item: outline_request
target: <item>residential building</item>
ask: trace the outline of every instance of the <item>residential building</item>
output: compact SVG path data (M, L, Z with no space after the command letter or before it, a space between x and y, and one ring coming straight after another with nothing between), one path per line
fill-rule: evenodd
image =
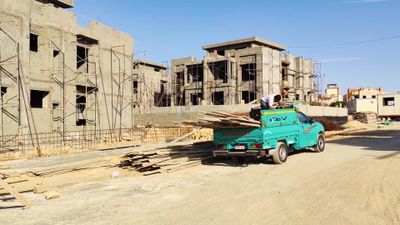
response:
M1 135L6 135L55 132L59 133L95 130L112 130L133 127L132 71L133 37L106 25L93 21L89 23L88 27L82 27L77 24L77 16L68 10L74 6L73 0L1 0L0 5L0 50L1 122Z
M320 104L328 106L332 104L332 103L341 102L343 98L341 94L340 93L340 89L338 85L336 84L328 84L325 90L325 92L324 94L319 96Z
M133 65L133 85L134 107L148 108L149 107L164 107L171 106L171 77L167 70L169 70L167 66L162 64L141 60L136 60Z
M247 103L257 100L266 95L274 93L280 93L282 88L289 88L289 99L308 102L310 98L315 92L315 88L313 68L313 61L288 54L285 46L267 41L257 37L252 37L243 39L202 46L206 53L202 60L192 57L171 60L172 80L173 90L172 97L174 105L227 105Z

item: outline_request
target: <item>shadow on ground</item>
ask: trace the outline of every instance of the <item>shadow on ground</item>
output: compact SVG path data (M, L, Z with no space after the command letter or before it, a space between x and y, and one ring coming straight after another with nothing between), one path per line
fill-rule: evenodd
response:
M328 141L328 143L331 143L343 145L354 146L360 149L370 150L377 151L400 151L400 130L375 130L371 131L367 131L341 135L343 139Z
M376 157L376 159L385 159L394 157L398 157L400 154L400 130L393 129L389 130L377 130L360 132L348 134L340 135L345 138L331 141L327 142L336 144L352 146L356 147L358 149L373 151L392 151L391 153L384 155Z
M276 165L273 160L271 155L267 157L259 157L261 158L254 157L250 157L234 159L230 157L219 157L213 158L204 162L203 164L205 165L214 166L219 166L240 167L245 167L249 165L256 164L254 165L261 164L272 165ZM290 157L294 155L301 154L308 154L306 153L315 154L319 154L310 150L304 149L305 150L301 150L290 153L289 154L288 160L290 160Z
M213 142L209 141L190 145L184 145L169 147L160 150L168 151L168 159L178 160L182 163L179 165L193 165L197 163L210 166L244 167L253 164L274 164L273 160L269 156L268 158L264 157L259 158L255 157L249 157L242 160L234 160L230 157L220 157L214 158L212 152L214 148ZM394 130L379 130L359 132L341 135L343 138L336 140L328 141L328 143L346 146L353 146L358 149L376 151L396 151L383 156L376 157L379 159L382 158L382 159L395 156L400 154L400 130L392 129ZM319 154L309 150L301 150L289 154L289 160L292 155L300 154ZM334 151L334 145L329 145L327 150ZM168 165L168 161L164 163Z
M159 149L162 150L169 150L171 159L174 160L181 158L187 158L188 163L195 162L201 162L201 164L211 166L218 166L241 167L245 167L252 164L275 164L272 159L272 157L263 157L259 158L255 157L248 157L244 158L238 157L235 160L234 157L213 157L214 143L210 141L189 145L185 145L175 146ZM303 150L299 151L296 151L289 154L289 159L292 155L308 153L316 154L315 152L308 150Z

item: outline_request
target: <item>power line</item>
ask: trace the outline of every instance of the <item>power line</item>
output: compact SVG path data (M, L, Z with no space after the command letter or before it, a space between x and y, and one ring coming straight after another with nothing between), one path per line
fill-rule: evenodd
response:
M348 42L331 44L320 45L310 46L299 46L289 47L292 49L302 49L321 48L338 48L351 46L355 45L359 45L377 42L381 42L396 39L400 39L400 35L395 35L397 36L393 36L376 39L365 40L352 42Z

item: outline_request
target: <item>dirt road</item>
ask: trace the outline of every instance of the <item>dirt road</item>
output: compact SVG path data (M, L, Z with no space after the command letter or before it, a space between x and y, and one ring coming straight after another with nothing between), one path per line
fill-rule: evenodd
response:
M8 209L0 210L0 224L81 224L161 224L308 224L347 224L400 224L400 130L381 130L357 134L328 143L324 153L303 152L290 156L286 164L278 165L256 161L249 162L248 166L237 166L223 162L200 166L170 174L145 177L129 176L109 177L88 182L87 181L59 187L60 198L48 201L41 195L30 194L25 196L33 200L34 206L27 209Z

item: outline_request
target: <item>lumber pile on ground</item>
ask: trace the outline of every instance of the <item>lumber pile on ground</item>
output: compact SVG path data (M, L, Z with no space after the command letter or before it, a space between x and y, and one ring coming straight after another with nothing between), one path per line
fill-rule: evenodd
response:
M260 127L261 124L260 121L255 120L247 116L237 115L231 113L219 112L206 112L208 113L204 113L204 117L203 117L197 121L184 121L183 123L187 125L197 126L201 127L210 128L243 128Z
M376 113L372 112L358 112L353 114L353 119L361 122L367 124L376 124L377 122L377 117Z
M19 178L1 178L4 176L0 176L0 208L11 208L21 206L30 206L31 202L21 195L21 193L29 192L33 192L33 187L28 187L23 185L19 185L24 183L28 181L27 179Z
M177 146L139 152L133 152L125 154L119 165L119 167L130 170L139 172L145 175L149 175L166 172L171 172L186 168L192 166L198 165L202 163L208 159L213 158L212 152L213 142L209 141L190 145Z

